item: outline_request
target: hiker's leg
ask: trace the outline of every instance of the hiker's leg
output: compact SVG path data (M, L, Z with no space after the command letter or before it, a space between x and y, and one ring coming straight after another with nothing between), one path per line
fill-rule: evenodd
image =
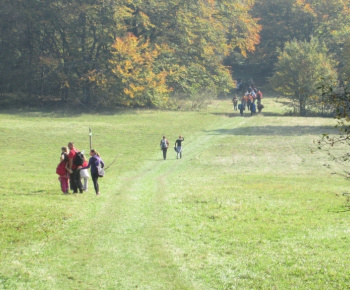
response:
M96 194L100 193L99 192L98 176L98 173L95 173L91 175L93 181L94 187Z
M68 182L68 178L64 177L61 177L61 179L62 189L63 193L68 193L69 184Z
M58 178L60 182L61 190L64 194L65 193L64 184L63 178L61 176Z
M74 193L77 193L76 175L76 170L73 170L72 174L70 174L70 181L71 189L72 189Z
M77 189L79 189L79 191L81 194L83 190L82 189L82 185L80 173L80 169L76 169L76 173L75 178L76 178L75 180Z
M182 157L182 146L178 146L177 149L177 151L180 156L181 159Z
M88 189L88 178L86 177L84 177L84 183L83 188L86 192Z

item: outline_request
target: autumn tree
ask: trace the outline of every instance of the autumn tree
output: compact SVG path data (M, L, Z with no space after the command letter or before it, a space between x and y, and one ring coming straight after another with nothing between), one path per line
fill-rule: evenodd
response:
M168 99L166 94L171 90L166 83L166 79L168 72L163 70L159 70L156 64L157 57L163 52L167 51L166 47L155 46L151 49L149 41L143 41L141 37L137 37L130 32L125 38L117 38L113 45L112 56L110 60L112 76L107 84L110 91L115 95L117 103L126 106L154 106L158 107L165 106Z
M275 72L271 80L271 82L276 91L291 99L292 105L301 116L306 116L308 105L312 107L317 106L317 102L322 95L321 86L332 87L337 78L337 74L334 68L335 63L328 57L326 48L315 39L311 39L311 42L294 40L286 43L284 49L279 51L278 61L275 66Z
M231 60L232 63L241 63L244 70L253 74L272 75L274 65L277 61L278 53L278 49L283 49L285 43L295 39L299 41L310 41L311 38L317 38L320 42L324 43L341 66L342 60L342 49L350 29L350 19L349 14L350 2L341 0L281 0L277 1L273 0L256 0L251 12L254 17L259 18L259 24L263 27L260 34L261 40L254 53L243 59L239 56Z
M72 100L86 104L114 101L135 106L135 101L124 102L128 99L137 100L137 104L157 103L155 95L171 91L188 96L196 89L209 88L214 91L227 91L232 87L231 68L224 65L223 60L230 52L235 51L243 55L254 49L259 40L260 27L249 14L254 2L250 0L216 0L194 1L174 0L166 1L152 0L146 1L124 0L119 1L107 0L72 1L60 0L49 1L41 0L2 0L0 4L0 41L0 63L4 70L0 75L1 85L0 90L4 93L25 93L30 96L56 100L58 96L65 101ZM118 65L114 61L121 56L116 54L121 47L115 46L117 42L135 49L136 54L132 64L134 72L139 72L142 79L138 82L134 76L125 72L118 75L115 70ZM137 94L132 88L132 83L136 88L147 87L148 93ZM149 70L148 77L158 84L152 87L150 83L144 83L147 74L145 70ZM106 84L112 78L117 79L118 87ZM137 45L133 47L133 42L127 39L130 35L134 35ZM146 65L145 57L151 57L150 65ZM113 94L112 87L115 91L115 95L112 99ZM150 98L150 91L154 97ZM127 58L125 53L121 54Z
M238 49L243 54L249 51L253 51L255 46L259 41L259 34L260 27L256 24L256 20L249 16L249 12L252 6L253 1L214 1L210 0L202 1L158 1L155 0L134 4L129 7L133 10L134 19L130 23L129 31L136 36L141 36L146 40L150 40L152 44L160 46L164 44L171 49L171 53L161 54L157 60L158 65L168 72L167 83L174 91L189 94L196 88L210 87L223 91L228 91L233 84L230 69L223 65L223 59L231 51Z

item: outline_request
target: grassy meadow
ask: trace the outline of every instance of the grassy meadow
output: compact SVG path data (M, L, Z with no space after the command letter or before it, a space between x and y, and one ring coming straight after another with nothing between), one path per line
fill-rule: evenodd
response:
M206 110L198 112L174 112L143 110L118 112L114 114L81 114L42 112L2 111L0 115L0 144L3 150L0 166L0 289L281 289L350 289L350 216L349 205L343 193L348 191L348 182L341 176L333 174L322 165L329 162L326 152L310 153L313 143L322 133L336 132L334 119L285 116L284 108L273 98L265 98L263 114L252 117L246 112L244 117L233 111L230 99L214 101ZM105 177L100 180L101 196L95 196L91 179L87 193L62 195L55 170L59 160L60 148L73 140L79 150L89 150L88 127L93 129L93 148L100 152L108 168ZM183 158L178 161L172 146L179 134L184 135ZM163 161L159 143L163 133L171 141L167 160Z

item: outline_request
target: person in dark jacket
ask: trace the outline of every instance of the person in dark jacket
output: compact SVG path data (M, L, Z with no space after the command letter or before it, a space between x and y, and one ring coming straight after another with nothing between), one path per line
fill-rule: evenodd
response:
M160 145L161 149L163 152L163 157L164 161L166 159L167 151L167 150L169 146L169 142L164 135L161 141L160 140Z
M255 103L252 103L250 107L251 115L252 116L256 114L256 107Z
M184 141L184 137L180 135L178 139L175 142L175 146L177 154L177 159L179 159L179 155L181 160L182 156L182 142Z
M259 115L264 107L264 105L260 103L258 105L258 109Z
M68 166L70 171L71 169L70 178L70 184L71 188L73 191L73 193L77 193L79 189L79 193L83 193L83 190L80 175L80 170L78 167L78 165L74 164L74 160L79 150L75 147L73 142L69 142L68 144L69 152L68 159L69 157Z
M244 103L240 103L238 106L239 112L240 110L240 114L242 117L245 109L245 107Z
M91 157L90 157L88 165L84 167L81 167L81 169L86 169L90 168L92 180L93 182L96 194L96 195L100 195L99 188L98 180L99 176L99 172L98 169L99 167L104 168L104 164L105 165L98 152L93 149L91 149L90 154Z
M239 96L235 95L232 100L234 108L234 111L237 111L238 107L237 108L238 104L238 97Z

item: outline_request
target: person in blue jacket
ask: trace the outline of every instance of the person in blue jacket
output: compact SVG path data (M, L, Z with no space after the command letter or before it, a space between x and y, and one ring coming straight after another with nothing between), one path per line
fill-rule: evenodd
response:
M250 107L251 115L252 116L256 114L256 107L255 103L251 103Z

